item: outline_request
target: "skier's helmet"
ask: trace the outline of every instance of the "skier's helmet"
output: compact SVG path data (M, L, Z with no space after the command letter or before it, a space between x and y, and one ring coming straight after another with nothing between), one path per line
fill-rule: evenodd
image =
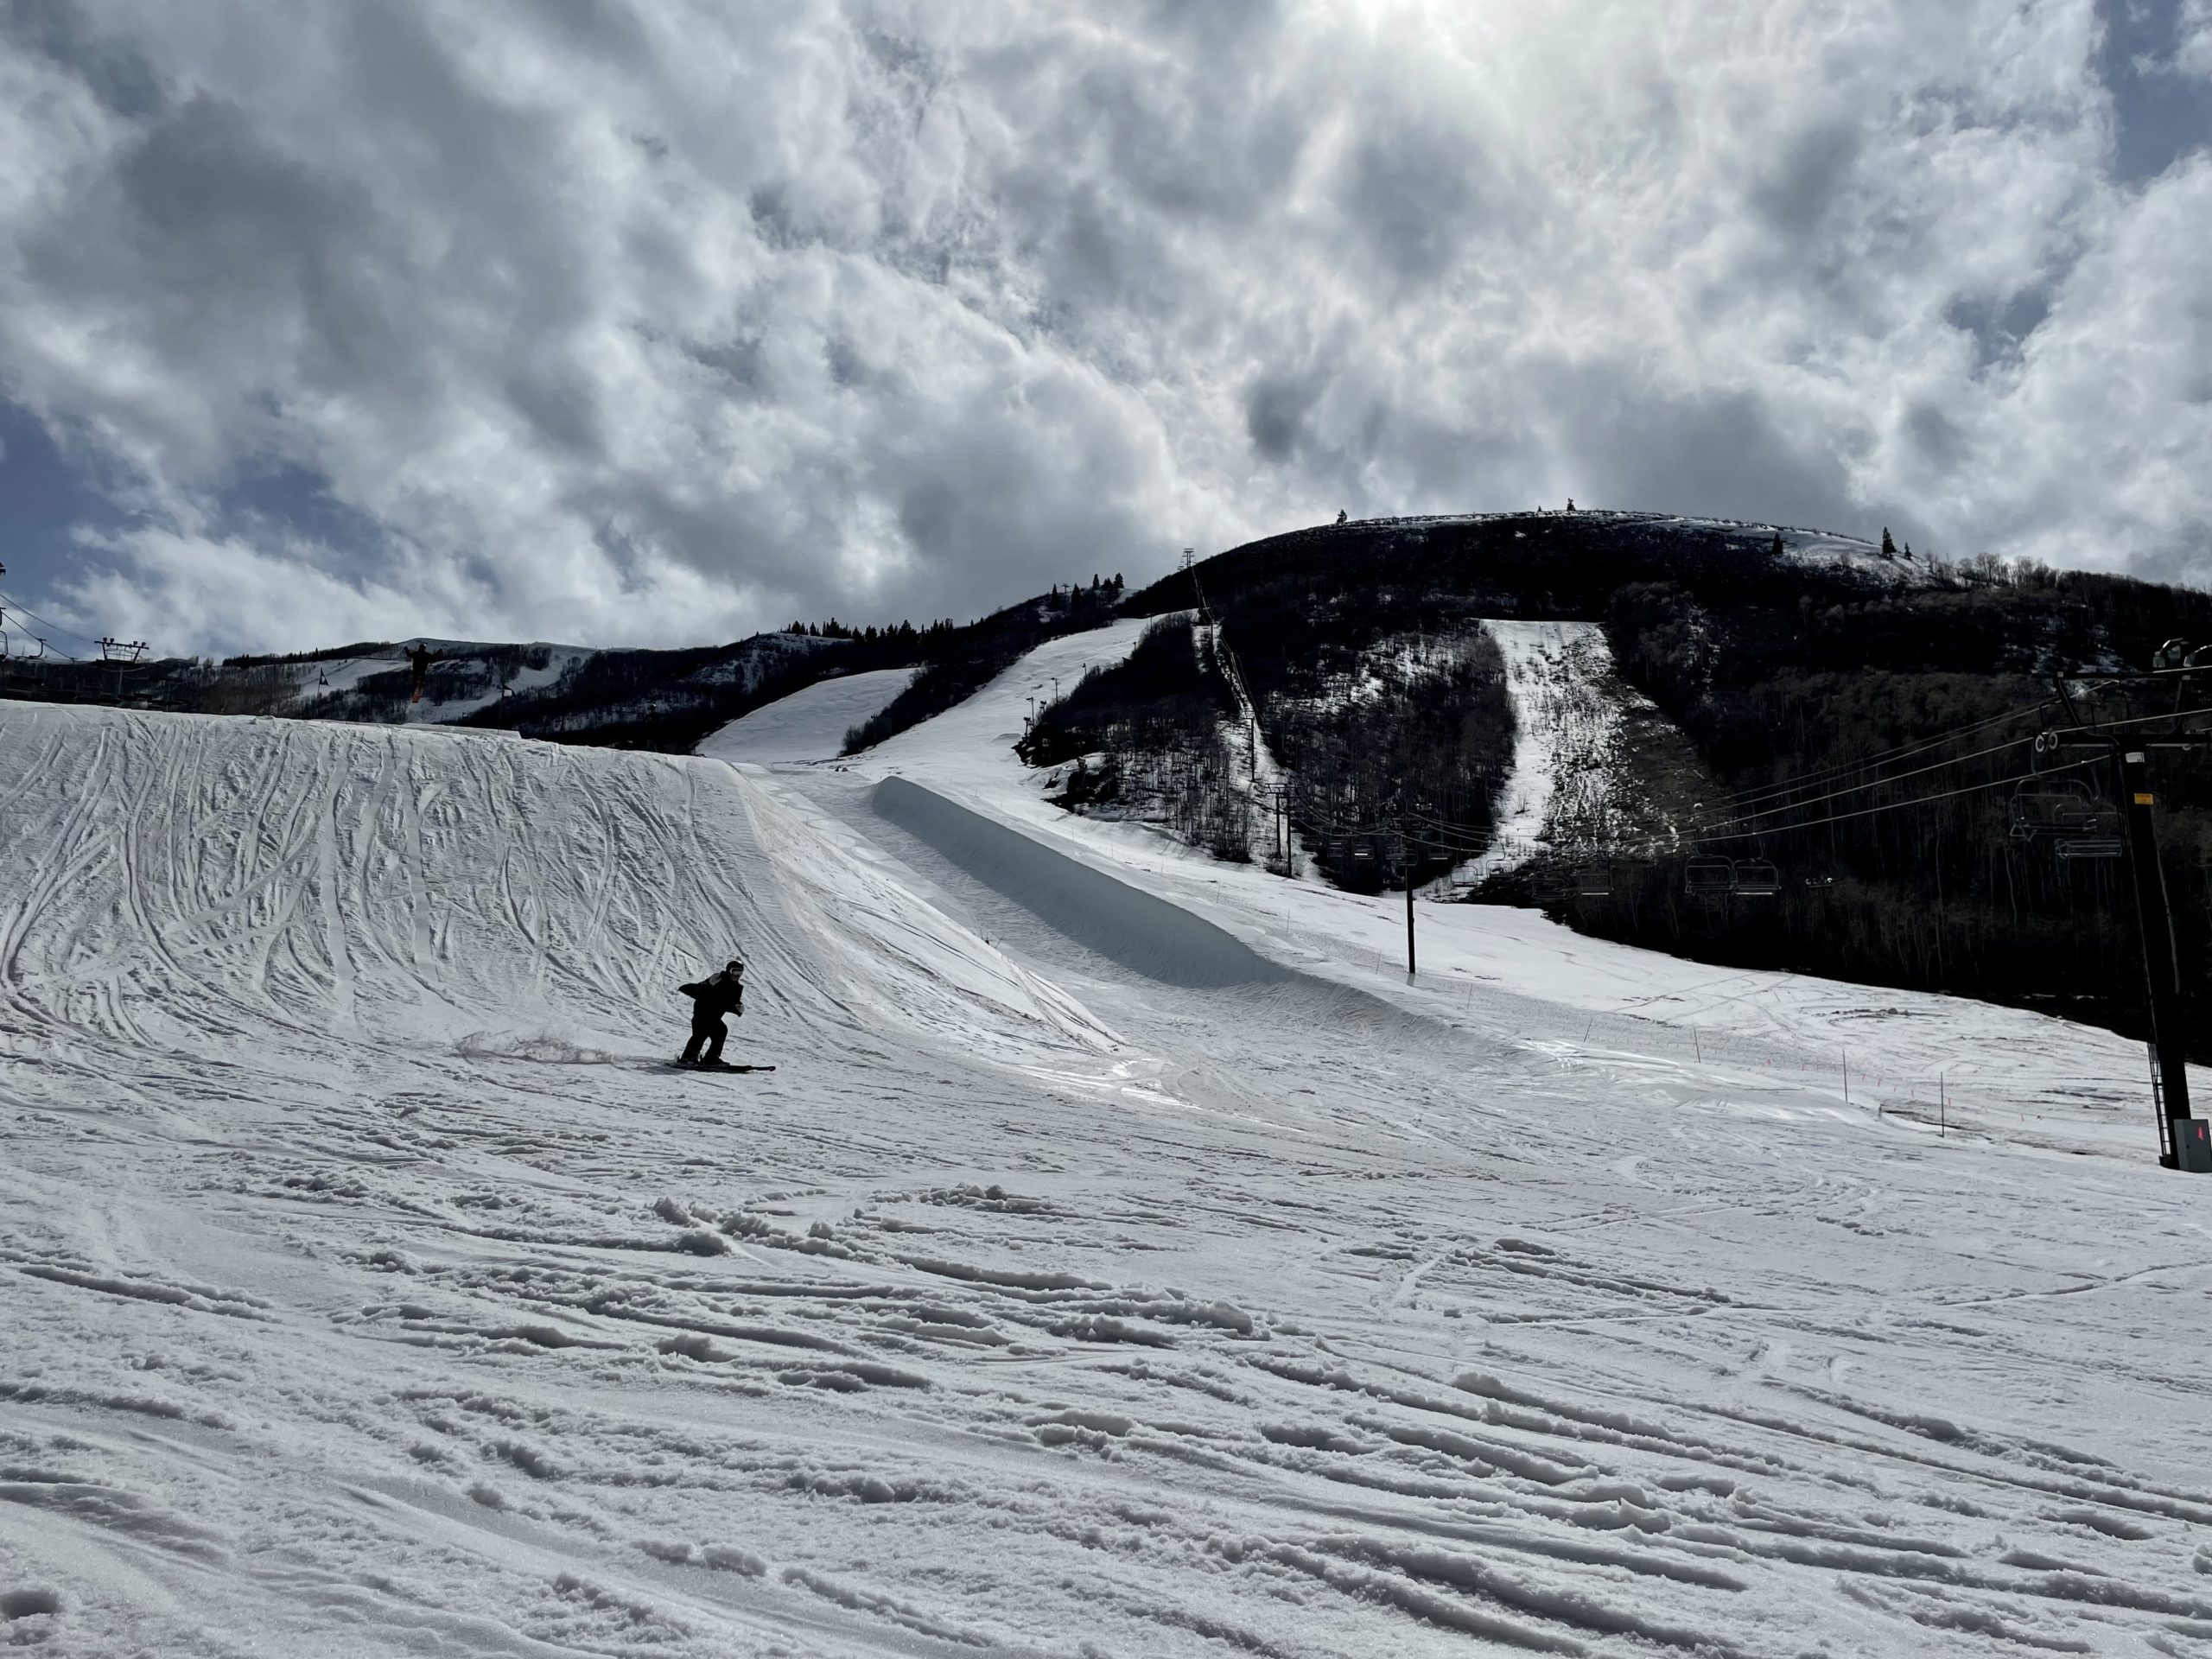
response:
M734 959L726 963L726 970L733 975L741 976L744 970L744 964L740 961Z

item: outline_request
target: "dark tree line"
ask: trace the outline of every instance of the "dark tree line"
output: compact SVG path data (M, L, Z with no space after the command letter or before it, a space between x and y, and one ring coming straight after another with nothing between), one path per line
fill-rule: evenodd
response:
M843 753L852 754L870 747L960 702L1041 643L1065 634L1103 626L1113 619L1122 594L1122 578L1118 575L1102 580L1094 576L1090 587L1071 586L1004 609L936 639L921 672L885 709L847 732Z
M2009 804L2039 760L2027 738L2045 725L2069 723L2043 673L2086 661L2146 664L2157 639L2186 630L2212 639L2212 600L2118 579L2002 571L1986 563L1955 574L1955 585L1808 605L1702 598L1680 584L1635 585L1615 597L1606 624L1623 670L1680 725L1730 793L1770 791L1706 808L1724 835L1708 850L1773 861L1783 877L1777 896L1699 901L1686 893L1681 861L1619 868L1611 897L1564 900L1574 925L1597 933L1721 961L1967 995L2091 1020L2139 1035L2143 974L2125 862L2058 857L2055 837L2015 838ZM2204 855L2212 841L2212 779L2202 758L2154 756L2176 929L2198 1005L2212 1014L2212 887ZM1868 758L1980 728L1901 762L1869 768ZM2069 772L2116 803L2108 765ZM1922 775L1865 789L1871 779L1915 769ZM1823 783L1792 791L1790 779L1833 772Z
M1058 801L1070 808L1154 817L1179 838L1237 861L1250 856L1251 801L1222 734L1239 709L1209 639L1183 613L1161 617L1147 626L1126 661L1090 668L1068 693L1040 712L1016 749L1033 766L1067 766Z
M1315 745L1281 715L1303 702L1330 707L1317 689L1385 637L1451 632L1484 615L1603 621L1618 671L1656 702L1689 741L1664 794L1703 803L1686 820L1726 817L1724 799L1930 739L2048 696L2052 672L2101 666L2144 667L2168 637L2212 644L2212 595L2134 580L1976 558L1954 565L1893 546L1860 566L1788 557L1780 537L1764 526L1693 525L1627 514L1542 515L1467 521L1395 521L1318 528L1236 549L1131 596L1127 608L1142 614L1190 605L1200 583L1266 712L1269 737L1319 818L1355 816L1326 793L1332 765L1389 747L1387 735L1347 728L1339 746ZM1711 852L1774 862L1783 879L1774 896L1694 900L1684 884L1688 846L1664 857L1616 860L1610 894L1547 900L1578 928L1721 963L1777 968L2010 1001L2139 1032L2142 969L2121 861L2059 860L2049 838L2018 842L2009 833L2009 794L2033 753L2024 746L1881 790L1727 827L1758 833L1711 844ZM2206 1031L2212 1021L2212 755L2153 753L2164 859L2183 960ZM1978 784L1986 791L1797 829L1812 817ZM2037 728L2031 715L1926 756L1932 762ZM1376 879L1338 864L1329 873L1352 886ZM2101 766L2085 773L2109 799L2113 782Z
M1423 657L1389 650L1370 653L1359 675L1323 681L1318 692L1274 691L1263 700L1263 724L1273 752L1287 770L1289 819L1330 880L1360 892L1418 885L1446 875L1484 846L1513 752L1514 726L1501 658L1488 637L1473 633Z
M1236 657L1269 749L1284 767L1285 815L1325 874L1339 885L1366 891L1443 876L1486 843L1514 742L1510 702L1496 648L1471 623L1499 606L1435 578L1425 541L1398 549L1366 537L1350 537L1341 558L1306 544L1310 535L1266 543L1268 556L1229 553L1132 597L1128 608L1146 614L1180 595L1187 605L1203 595Z

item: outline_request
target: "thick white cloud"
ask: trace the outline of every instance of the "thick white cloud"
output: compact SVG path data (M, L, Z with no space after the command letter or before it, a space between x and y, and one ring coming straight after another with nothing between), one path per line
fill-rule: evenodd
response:
M1746 8L1669 0L1292 3L1290 0L785 0L775 5L391 1L0 3L0 385L131 518L88 536L55 588L87 621L186 647L413 632L661 642L728 636L799 615L965 614L1069 575L1158 570L1174 555L1330 515L1589 501L1896 530L1922 545L2196 574L2212 565L2202 459L2212 453L2212 167L2201 152L2123 181L2093 0L1780 0ZM2209 49L2203 0L2184 0L2160 74L2185 77Z

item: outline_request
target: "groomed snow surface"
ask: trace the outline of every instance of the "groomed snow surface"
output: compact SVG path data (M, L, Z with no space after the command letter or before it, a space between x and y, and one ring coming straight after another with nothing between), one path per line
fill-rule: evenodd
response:
M405 730L0 705L0 1640L67 1654L1149 1655L2212 1653L2212 1443L2202 1380L2209 1187L2152 1167L2139 1051L2105 1034L1977 1005L1681 963L1571 936L1523 912L1423 905L1421 978L1405 980L1400 909L1193 858L1136 827L1066 819L1005 750L1034 683L1132 643L1133 627L1054 642L967 703L844 768L731 765ZM672 988L736 951L750 964L731 1057L780 1068L741 1077L669 1070L687 1007Z
M827 760L841 754L847 731L879 713L912 680L914 670L900 669L868 671L818 682L729 723L699 746L698 753L728 761L768 764Z

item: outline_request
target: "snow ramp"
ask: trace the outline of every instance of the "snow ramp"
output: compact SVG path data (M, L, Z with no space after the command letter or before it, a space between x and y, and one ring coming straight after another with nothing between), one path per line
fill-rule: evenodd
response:
M1021 906L1074 941L1126 969L1168 984L1199 990L1296 982L1305 977L1267 959L1220 927L900 777L893 776L879 782L872 795L874 812L938 852L969 876Z
M1079 1007L918 897L755 779L714 763L448 733L288 721L241 721L27 705L0 720L0 851L24 871L0 932L0 996L18 1052L51 1058L112 1043L106 1061L168 1053L325 1049L333 1035L370 1046L526 1057L664 1058L680 1040L687 1005L674 988L737 956L748 962L756 1020L741 1027L782 1046L893 1027L987 1054L1104 1040Z

